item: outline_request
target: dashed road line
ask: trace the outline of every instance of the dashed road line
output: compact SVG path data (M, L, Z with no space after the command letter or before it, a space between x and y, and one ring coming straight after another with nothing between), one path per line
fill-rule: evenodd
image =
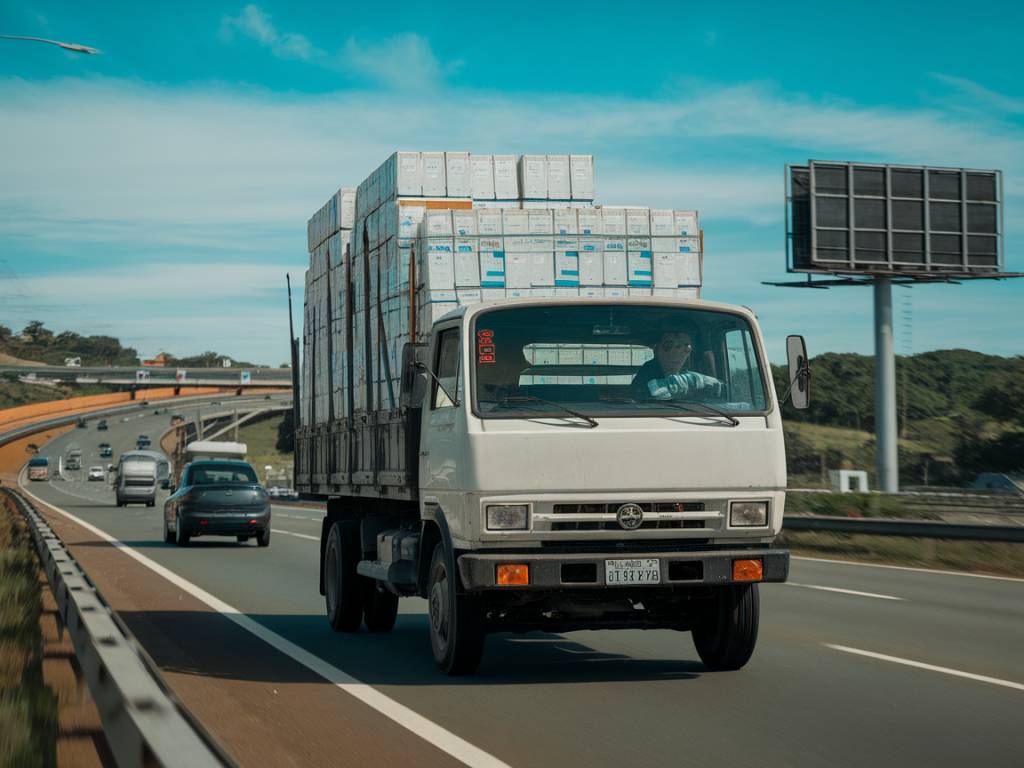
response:
M888 595L860 591L840 588L806 584L793 582L784 582L790 586L847 594L857 596L896 601L901 601L905 598Z
M905 566L901 566L873 563L867 563L851 561L801 556L791 556L791 560L826 563L907 571L930 574L969 577L974 578L1015 582L1024 582L1023 578L1005 576L933 569Z
M826 643L825 646L838 651L903 665L924 670L937 672L953 676L991 684L1018 690L1024 691L1024 684L983 675L976 674L954 669L912 660L840 645Z

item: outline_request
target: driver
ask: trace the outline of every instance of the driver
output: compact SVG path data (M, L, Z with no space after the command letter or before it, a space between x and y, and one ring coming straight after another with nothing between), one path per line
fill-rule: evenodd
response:
M631 397L638 400L682 400L696 396L717 397L723 395L724 385L718 379L685 369L693 351L693 334L688 327L672 327L662 331L654 347L654 357L640 367L630 386Z

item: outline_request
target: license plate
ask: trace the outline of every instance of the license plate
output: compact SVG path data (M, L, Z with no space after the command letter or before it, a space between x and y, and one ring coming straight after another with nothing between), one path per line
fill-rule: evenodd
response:
M617 559L605 561L606 579L606 584L610 586L619 585L637 585L656 584L660 583L660 558L643 558L641 559Z

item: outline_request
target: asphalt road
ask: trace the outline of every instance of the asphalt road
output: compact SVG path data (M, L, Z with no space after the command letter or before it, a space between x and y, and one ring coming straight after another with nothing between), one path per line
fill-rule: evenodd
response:
M85 469L70 480L25 484L40 498L93 526L172 575L161 575L116 551L90 571L84 542L76 554L101 590L129 594L149 583L173 581L181 599L198 594L214 611L151 609L138 591L121 613L177 687L177 672L202 677L205 683L235 680L292 687L290 709L307 705L310 726L298 747L288 741L286 711L243 703L210 725L244 764L345 764L354 756L380 763L402 738L415 764L452 763L452 757L471 764L627 766L730 765L807 766L1019 766L1024 764L1024 581L794 559L790 584L761 585L761 637L753 660L739 673L705 673L688 634L662 630L489 636L482 668L474 679L449 679L437 673L430 655L424 600L403 598L395 630L387 635L331 633L317 589L319 511L276 505L269 550L223 538L200 539L184 550L161 542L162 492L155 509L134 506L118 510L107 484L84 482ZM128 422L112 421L109 433L74 429L43 449L54 458L73 441L84 450L83 468L100 463L96 444L107 438L117 454L132 447L139 432L156 439L168 420L147 413ZM246 752L234 735L243 728L228 721L244 717L280 750ZM326 679L339 670L366 685L330 685ZM347 702L336 697L359 698L358 717L341 712ZM207 723L200 698L182 695ZM236 610L242 615L227 623L221 616Z

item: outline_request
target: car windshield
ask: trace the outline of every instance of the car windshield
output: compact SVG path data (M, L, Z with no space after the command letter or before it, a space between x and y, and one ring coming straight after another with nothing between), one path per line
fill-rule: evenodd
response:
M232 484L247 485L258 484L258 480L254 470L249 465L221 463L223 464L205 464L196 467L192 467L190 471L189 484L195 486L221 484Z
M743 315L727 311L651 305L575 305L502 308L478 314L473 331L474 411L483 418L557 417L571 410L587 416L680 416L680 412L709 413L709 406L725 414L745 415L765 411L768 406L763 365L750 323Z

